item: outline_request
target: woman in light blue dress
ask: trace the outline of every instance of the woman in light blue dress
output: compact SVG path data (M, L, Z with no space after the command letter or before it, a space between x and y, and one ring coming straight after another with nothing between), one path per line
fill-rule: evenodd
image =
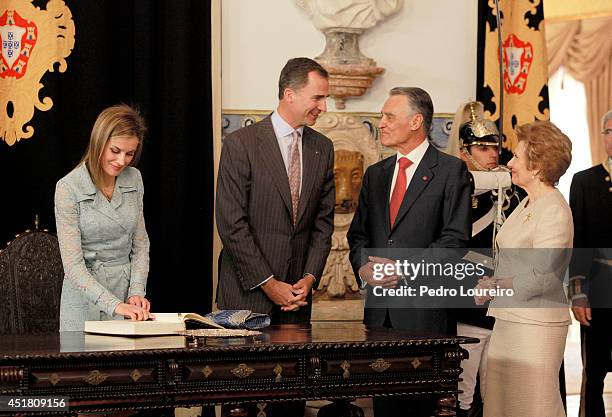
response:
M57 182L55 196L55 212L57 232L65 275L62 290L60 309L60 331L74 331L83 330L85 321L129 318L143 321L149 317L150 303L145 297L149 262L149 243L143 215L143 184L140 172L132 166L138 159L142 149L142 143L146 129L142 118L136 110L127 105L121 104L107 108L100 113L92 129L89 145L79 165L67 175Z

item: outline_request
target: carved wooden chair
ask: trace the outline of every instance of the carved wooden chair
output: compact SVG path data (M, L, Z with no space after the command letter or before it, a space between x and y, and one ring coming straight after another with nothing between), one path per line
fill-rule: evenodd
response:
M63 270L57 237L48 231L37 227L35 230L27 230L14 238L4 250L0 250L0 334L19 334L53 332L59 331L59 309L63 276Z

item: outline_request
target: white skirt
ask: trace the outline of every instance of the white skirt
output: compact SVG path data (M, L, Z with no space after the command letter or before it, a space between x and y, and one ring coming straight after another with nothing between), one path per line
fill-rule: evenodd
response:
M565 414L559 389L559 371L563 357L568 329L568 325L556 326L546 326L513 322L497 318L490 342L487 363L486 388L484 403L484 417L564 417Z

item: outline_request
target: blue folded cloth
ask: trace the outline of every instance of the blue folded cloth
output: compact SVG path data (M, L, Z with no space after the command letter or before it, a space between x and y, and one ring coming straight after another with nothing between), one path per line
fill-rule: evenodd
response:
M269 326L271 321L270 316L266 314L258 313L254 313L249 310L222 310L210 313L205 316L211 319L216 323L226 328L241 329L248 329L252 330L257 329L261 329Z

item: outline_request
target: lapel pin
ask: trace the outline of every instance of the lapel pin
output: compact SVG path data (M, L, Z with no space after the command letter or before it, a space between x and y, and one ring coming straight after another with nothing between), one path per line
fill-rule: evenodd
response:
M427 181L428 179L428 177L427 176L423 176L422 179L423 181Z

